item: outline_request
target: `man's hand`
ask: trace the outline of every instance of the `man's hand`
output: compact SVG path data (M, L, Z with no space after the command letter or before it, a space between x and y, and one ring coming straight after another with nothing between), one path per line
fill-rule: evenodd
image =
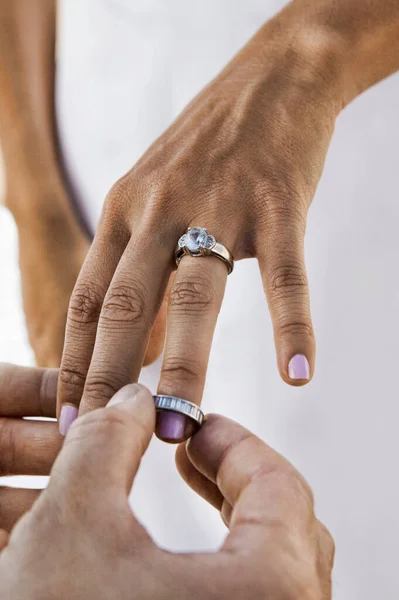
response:
M99 409L78 419L70 429L63 447L53 467L50 484L31 509L14 528L8 541L4 530L0 535L0 545L5 546L0 556L0 596L6 598L36 600L50 597L54 600L82 598L86 600L141 600L180 599L213 600L224 598L234 600L276 598L287 600L329 600L331 596L331 572L333 560L333 543L330 535L314 515L312 494L307 484L288 462L245 429L227 419L212 415L187 446L179 446L177 457L179 471L193 489L220 511L231 531L220 551L213 554L169 554L155 545L145 530L135 519L128 502L129 491L154 429L155 415L153 400L148 390L138 385L130 385L120 390L105 409ZM22 414L53 414L55 375L3 367L3 384L13 402L7 410L11 416ZM14 470L27 472L38 471L31 461L39 449L25 437L25 443L14 447ZM36 439L48 435L51 440L41 470L45 470L59 450L60 439L52 424L30 424L33 428L48 426L47 432L36 430ZM33 498L25 498L21 502L28 506ZM18 426L10 419L9 431ZM3 518L2 527L8 530L7 519ZM25 392L32 399L30 404L26 402ZM16 444L21 436L14 430ZM0 510L9 511L2 502ZM11 515L8 524L16 517Z
M19 475L49 475L54 461L61 448L63 439L55 422L34 420L24 420L23 417L55 417L55 412L58 371L54 369L39 369L18 367L13 365L0 364L0 477ZM5 532L10 532L16 521L29 509L40 494L40 490L11 488L0 486L0 529L4 532L0 539L0 546L6 539Z

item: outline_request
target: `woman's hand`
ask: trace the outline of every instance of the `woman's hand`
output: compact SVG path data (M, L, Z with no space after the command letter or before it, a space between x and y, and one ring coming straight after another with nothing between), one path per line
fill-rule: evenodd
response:
M0 556L0 597L37 600L50 597L54 600L63 598L152 600L166 598L208 600L224 597L234 600L280 597L289 600L328 600L331 596L331 573L333 558L333 543L330 535L314 516L312 494L307 484L289 463L249 432L231 421L214 415L209 418L201 431L194 436L187 447L183 445L178 450L178 467L183 477L193 489L220 510L231 531L220 551L216 553L187 555L171 554L157 547L132 514L128 501L129 490L154 429L155 415L153 399L146 388L134 384L119 391L106 409L100 409L77 420L68 433L64 446L54 465L49 486L13 530L8 541L4 530L0 535L4 549ZM21 447L15 457L28 461L28 452ZM15 401L27 383L22 381L20 392L13 392ZM52 431L53 442L58 444L60 438ZM30 415L37 401L37 397L28 410ZM47 454L54 457L55 447ZM23 399L21 409L27 409Z
M70 304L59 390L60 404L81 405L81 413L104 405L116 390L139 375L150 330L161 304L174 264L173 257L177 240L189 226L203 226L230 250L236 260L252 257L258 258L274 326L279 369L284 380L292 384L306 384L313 372L315 348L303 251L306 215L321 173L337 110L331 81L320 73L332 58L328 40L311 49L291 31L288 39L282 39L278 21L269 24L188 107L165 134L153 145L133 169L116 184L107 198L96 236L75 288ZM199 404L201 399L212 338L226 283L226 266L216 258L196 259L184 256L170 291L166 341L159 393L172 394Z
M70 303L59 389L59 409L67 403L79 407L81 413L103 406L122 385L138 378L151 328L162 301L174 264L174 251L178 238L191 226L203 226L230 250L236 260L257 257L273 323L279 370L286 383L300 385L308 382L314 371L315 346L303 249L307 212L320 178L337 114L350 99L381 76L384 63L378 52L383 24L387 21L386 37L392 44L394 7L384 10L357 1L308 3L297 0L264 26L214 81L210 83L124 177L116 183L107 198L95 240L80 275ZM183 258L170 291L165 349L158 393L175 395L199 404L201 400L212 338L225 287L228 270L218 258ZM373 39L369 32L378 15L377 34ZM386 74L392 70L392 60L386 60ZM367 69L360 69L368 55ZM369 67L375 59L376 69Z

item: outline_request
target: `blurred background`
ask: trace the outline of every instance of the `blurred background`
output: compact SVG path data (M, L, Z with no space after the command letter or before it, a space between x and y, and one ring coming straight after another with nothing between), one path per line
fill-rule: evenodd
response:
M28 341L23 312L19 271L18 264L18 246L17 229L10 213L1 204L4 197L4 176L3 169L0 162L0 362L6 362L30 366L35 364L34 356ZM47 481L47 477L14 477L2 479L2 485L32 487L43 487Z
M0 361L30 365L34 365L34 356L28 342L23 313L18 265L17 230L13 219L8 211L2 205L4 194L4 175L1 162L0 164L0 284Z

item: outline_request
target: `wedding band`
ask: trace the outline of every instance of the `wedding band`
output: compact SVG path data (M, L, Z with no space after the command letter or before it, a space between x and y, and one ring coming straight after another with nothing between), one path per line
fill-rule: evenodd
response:
M204 414L200 408L195 404L186 400L174 396L157 395L153 396L156 410L161 411L165 410L179 413L193 420L199 429L202 425L204 420Z
M208 234L206 229L201 227L193 227L188 229L186 233L178 240L177 246L175 252L175 260L177 267L183 256L188 255L195 257L214 256L220 259L226 264L229 274L233 271L234 265L233 257L230 251L222 244L215 239L214 236Z

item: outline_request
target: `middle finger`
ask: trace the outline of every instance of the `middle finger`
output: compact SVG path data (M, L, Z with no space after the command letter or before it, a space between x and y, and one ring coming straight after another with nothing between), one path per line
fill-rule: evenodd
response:
M110 398L122 387L128 383L137 381L143 362L149 336L166 290L173 264L171 260L172 250L153 243L151 235L143 233L132 238L121 258L104 300L99 319L94 349L80 405L80 414L105 406Z

